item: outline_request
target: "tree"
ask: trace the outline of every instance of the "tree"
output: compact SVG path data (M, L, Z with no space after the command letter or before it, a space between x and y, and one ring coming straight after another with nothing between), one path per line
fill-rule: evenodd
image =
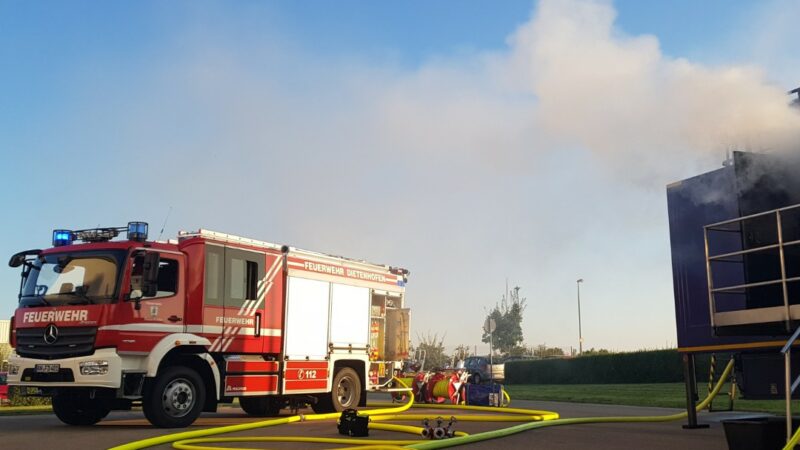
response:
M470 346L462 344L455 347L452 357L454 367L458 362L466 359L471 353Z
M564 350L559 347L549 347L545 344L541 344L531 348L533 356L540 357L540 358L565 356Z
M418 351L422 350L425 354L425 363L424 368L427 370L446 367L450 363L450 358L445 353L445 349L443 344L444 338L444 334L440 339L438 333L431 335L430 330L425 337L418 334L417 336L419 343L416 347Z
M521 298L519 294L521 288L517 286L512 289L509 293L503 295L500 303L495 305L494 309L491 310L488 317L495 320L496 324L496 328L491 338L494 349L499 349L502 353L508 354L521 345L524 340L521 325L523 319L522 315L526 306L526 298ZM481 341L485 343L490 343L490 335L485 330Z
M580 355L582 356L599 355L609 354L613 352L606 349L600 348L601 349L596 349L593 347L585 351Z

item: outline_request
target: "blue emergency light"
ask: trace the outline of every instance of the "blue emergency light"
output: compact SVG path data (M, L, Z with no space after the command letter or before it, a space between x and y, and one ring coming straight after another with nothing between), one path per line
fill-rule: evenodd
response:
M144 222L129 222L127 229L127 236L129 240L138 241L145 241L148 236L148 223Z
M53 234L52 243L54 247L64 246L72 244L73 240L73 235L72 231L60 229L61 230L53 230Z
M69 245L76 241L89 242L104 242L109 241L116 237L122 232L127 231L127 236L128 240L143 242L148 238L148 223L144 222L129 222L127 228L123 227L114 227L78 230L65 230L63 229L53 230L53 240L52 242L54 247Z

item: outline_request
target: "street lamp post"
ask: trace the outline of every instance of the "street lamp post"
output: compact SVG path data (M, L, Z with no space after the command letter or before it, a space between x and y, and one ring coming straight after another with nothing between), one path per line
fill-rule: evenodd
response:
M581 278L576 281L577 289L577 294L578 314L579 336L579 354L582 354L582 346L583 342L581 322L581 318L580 295L580 285L584 280Z

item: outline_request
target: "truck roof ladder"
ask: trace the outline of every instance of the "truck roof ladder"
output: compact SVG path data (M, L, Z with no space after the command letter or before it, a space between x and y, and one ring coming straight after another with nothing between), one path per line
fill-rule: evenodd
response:
M187 239L197 237L213 240L240 244L273 249L280 250L281 246L277 244L267 242L239 236L203 229L200 229L197 231L179 231L178 236L179 239Z

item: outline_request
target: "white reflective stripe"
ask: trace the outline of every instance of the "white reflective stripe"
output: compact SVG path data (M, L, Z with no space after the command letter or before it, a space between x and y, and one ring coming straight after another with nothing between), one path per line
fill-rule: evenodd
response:
M233 327L228 330L227 336L224 336L218 348L218 351L223 352L227 350L233 341L236 334L238 334L241 329L240 327Z
M197 333L206 332L210 333L213 331L205 331L212 327L210 326L198 325L187 325L186 327L186 331L192 333ZM222 327L216 327L220 330L217 332L221 331Z
M281 329L263 328L262 327L261 332L261 336L274 336L278 337L282 335ZM251 336L254 335L254 330L251 328L242 330L244 331L240 334Z
M222 327L216 326L191 326L191 330L186 330L192 332L214 334L222 332ZM261 336L282 336L282 330L273 328L261 328ZM254 335L254 329L249 327L244 329L238 334L249 335ZM219 337L227 337L231 333L225 332L223 336Z
M242 315L245 310L249 308L250 304L256 300L245 300L245 301L240 308L238 315Z
M277 257L263 279L259 282L257 296L257 300L247 308L244 315L249 316L254 314L264 300L274 284L274 279L278 272L279 264L282 260L282 257Z
M204 327L199 325L193 325L191 330L185 330L194 333L203 333L214 334L222 332L222 327L211 326L209 325ZM261 328L261 336L279 336L282 334L280 328ZM246 328L239 334L244 334L252 336L254 331L256 331L251 328ZM225 337L229 335L229 333L225 333Z
M235 334L238 330L235 326L226 326L222 331L220 335L216 338L211 347L209 351L217 351L221 349L225 342L225 338L231 334Z
M270 281L274 278L277 273L276 269L280 266L279 265L283 258L281 256L277 256L275 260L267 273L264 278L265 281ZM276 273L271 273L274 272Z
M262 301L263 297L260 297L261 299L254 301L254 302L251 306L251 308L248 308L248 312L247 310L244 315L246 316L250 316L254 315L255 311L259 308ZM270 284L271 288L272 284ZM267 291L269 290L268 288Z
M252 315L255 310L263 299L269 289L265 286L271 285L272 281L277 273L277 269L282 258L277 256L272 265L261 280L258 281L257 288L257 294L256 296L257 300L246 300L242 305L237 315Z
M224 327L226 328L222 329L221 334L216 337L216 338L209 349L209 351L217 351L222 341L223 336L225 335L225 331L226 331L228 327Z
M98 327L100 331L133 331L156 332L184 332L184 325L177 325L157 323L131 323L133 324L110 325Z
M220 351L223 352L227 351L233 341L235 336L230 336L232 337L229 337L221 347L222 347Z

